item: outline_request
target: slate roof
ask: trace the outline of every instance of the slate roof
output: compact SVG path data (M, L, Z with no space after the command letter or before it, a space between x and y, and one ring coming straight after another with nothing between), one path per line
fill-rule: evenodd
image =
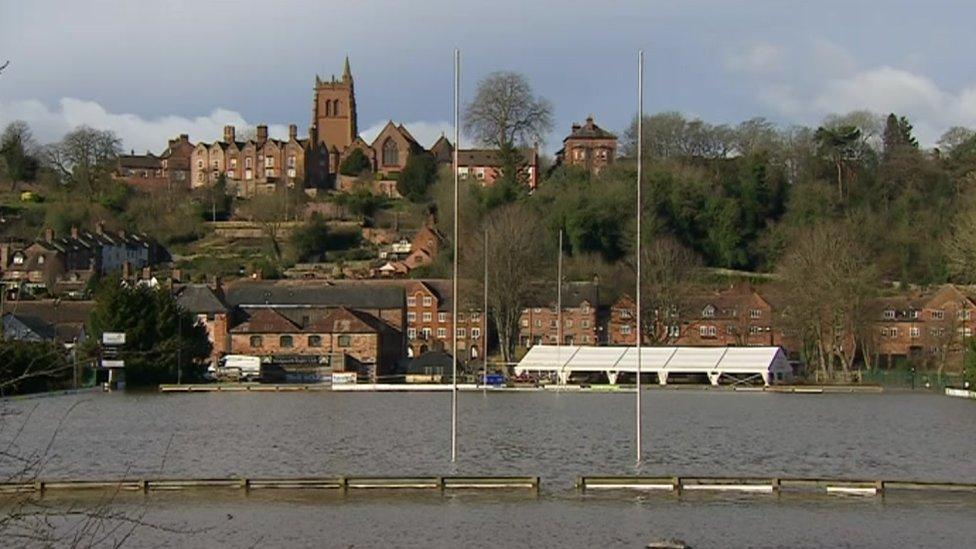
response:
M574 125L569 136L565 137L563 141L575 138L590 139L616 139L616 135L601 128L593 122L592 115L586 119L586 123L582 125Z
M155 169L161 167L161 162L159 158L150 153L143 155L136 155L132 154L128 155L120 155L118 158L118 163L120 168L140 169Z
M577 308L585 301L593 308L599 307L599 285L593 282L565 282L562 289L562 308ZM555 306L557 302L557 290L554 282L550 284L537 284L526 306L531 307L544 307Z
M225 291L225 301L231 306L249 307L272 306L276 305L293 307L308 306L320 307L325 306L361 309L397 309L405 306L404 288L349 284L338 285L327 281L263 281L241 280L228 285Z
M305 330L310 332L333 333L373 333L383 331L387 328L379 321L370 315L351 310L343 306L332 311L325 317L312 322Z
M460 149L458 152L458 165L462 167L473 166L501 167L501 161L498 149ZM531 165L534 161L535 150L528 148L522 148L520 151L524 162Z
M177 289L176 298L179 305L189 312L194 314L213 313L227 313L229 309L227 305L219 295L209 286L205 284L189 284Z
M425 353L408 361L405 366L405 373L410 374L427 374L428 367L433 371L440 369L441 375L451 376L453 364L453 358L451 354L441 350L436 350Z
M234 333L292 333L301 331L300 327L273 309L258 309L249 314L248 319L229 330Z
M81 337L95 303L91 301L38 300L40 301L9 301L3 304L2 314L12 314L32 328L37 325L40 329L53 329L55 337L58 341L69 342L74 341ZM40 328L42 324L50 328Z

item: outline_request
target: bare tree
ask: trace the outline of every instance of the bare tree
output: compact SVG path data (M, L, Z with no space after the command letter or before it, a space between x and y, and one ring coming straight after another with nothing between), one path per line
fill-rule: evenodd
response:
M467 133L482 143L500 148L517 146L536 141L541 143L552 128L552 106L548 99L534 95L526 76L515 72L501 71L489 74L478 85L474 98L465 108L464 128Z
M85 126L80 126L63 137L62 141L47 148L47 161L62 177L63 181L76 187L88 194L89 199L94 199L101 184L115 168L115 162L121 150L121 141L111 130L100 130Z
M862 247L853 237L851 227L844 223L824 222L799 232L793 240L794 244L784 257L779 269L787 298L782 317L784 328L804 340L804 347L814 350L816 363L820 372L828 377L833 375L835 365L839 365L846 374L851 370L858 348L858 334L870 320L869 301L875 293L876 272Z
M520 316L534 293L533 284L551 261L547 261L548 251L544 241L539 235L540 220L535 212L522 204L512 204L496 209L484 219L489 236L488 249L489 276L488 303L498 336L500 349L505 362L512 362L518 337ZM481 273L484 266L484 245L483 230L472 236L470 245L462 247L467 273Z
M642 274L641 288L642 326L643 339L655 344L667 344L674 343L678 336L675 326L679 326L683 318L689 317L693 297L702 267L701 259L691 250L683 246L671 236L654 236L642 248ZM634 268L632 259L629 264Z
M968 198L953 219L951 231L946 238L943 246L949 272L955 280L964 283L971 283L976 281L976 232L976 200Z

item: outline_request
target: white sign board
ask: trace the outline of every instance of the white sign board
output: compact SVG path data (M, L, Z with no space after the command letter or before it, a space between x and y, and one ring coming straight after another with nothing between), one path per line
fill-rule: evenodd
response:
M124 368L124 360L111 360L103 359L101 362L103 368Z
M121 345L125 344L126 340L125 333L119 332L104 332L102 336L102 341L103 345Z
M351 384L355 384L357 380L357 374L354 372L332 372L332 385Z

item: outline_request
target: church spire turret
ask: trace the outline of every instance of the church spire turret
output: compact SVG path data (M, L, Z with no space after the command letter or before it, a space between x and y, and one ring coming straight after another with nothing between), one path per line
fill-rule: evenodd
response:
M344 68L342 76L342 82L352 81L352 77L348 55L346 55L344 64Z

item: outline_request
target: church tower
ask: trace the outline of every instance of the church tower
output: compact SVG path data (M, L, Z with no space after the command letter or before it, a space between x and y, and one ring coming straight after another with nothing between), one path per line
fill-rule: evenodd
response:
M358 134L353 78L351 73L348 55L345 60L343 74L338 81L333 74L331 81L324 81L316 74L313 109L310 130L312 140L317 144L325 143L328 148L335 147L342 151L355 139Z

